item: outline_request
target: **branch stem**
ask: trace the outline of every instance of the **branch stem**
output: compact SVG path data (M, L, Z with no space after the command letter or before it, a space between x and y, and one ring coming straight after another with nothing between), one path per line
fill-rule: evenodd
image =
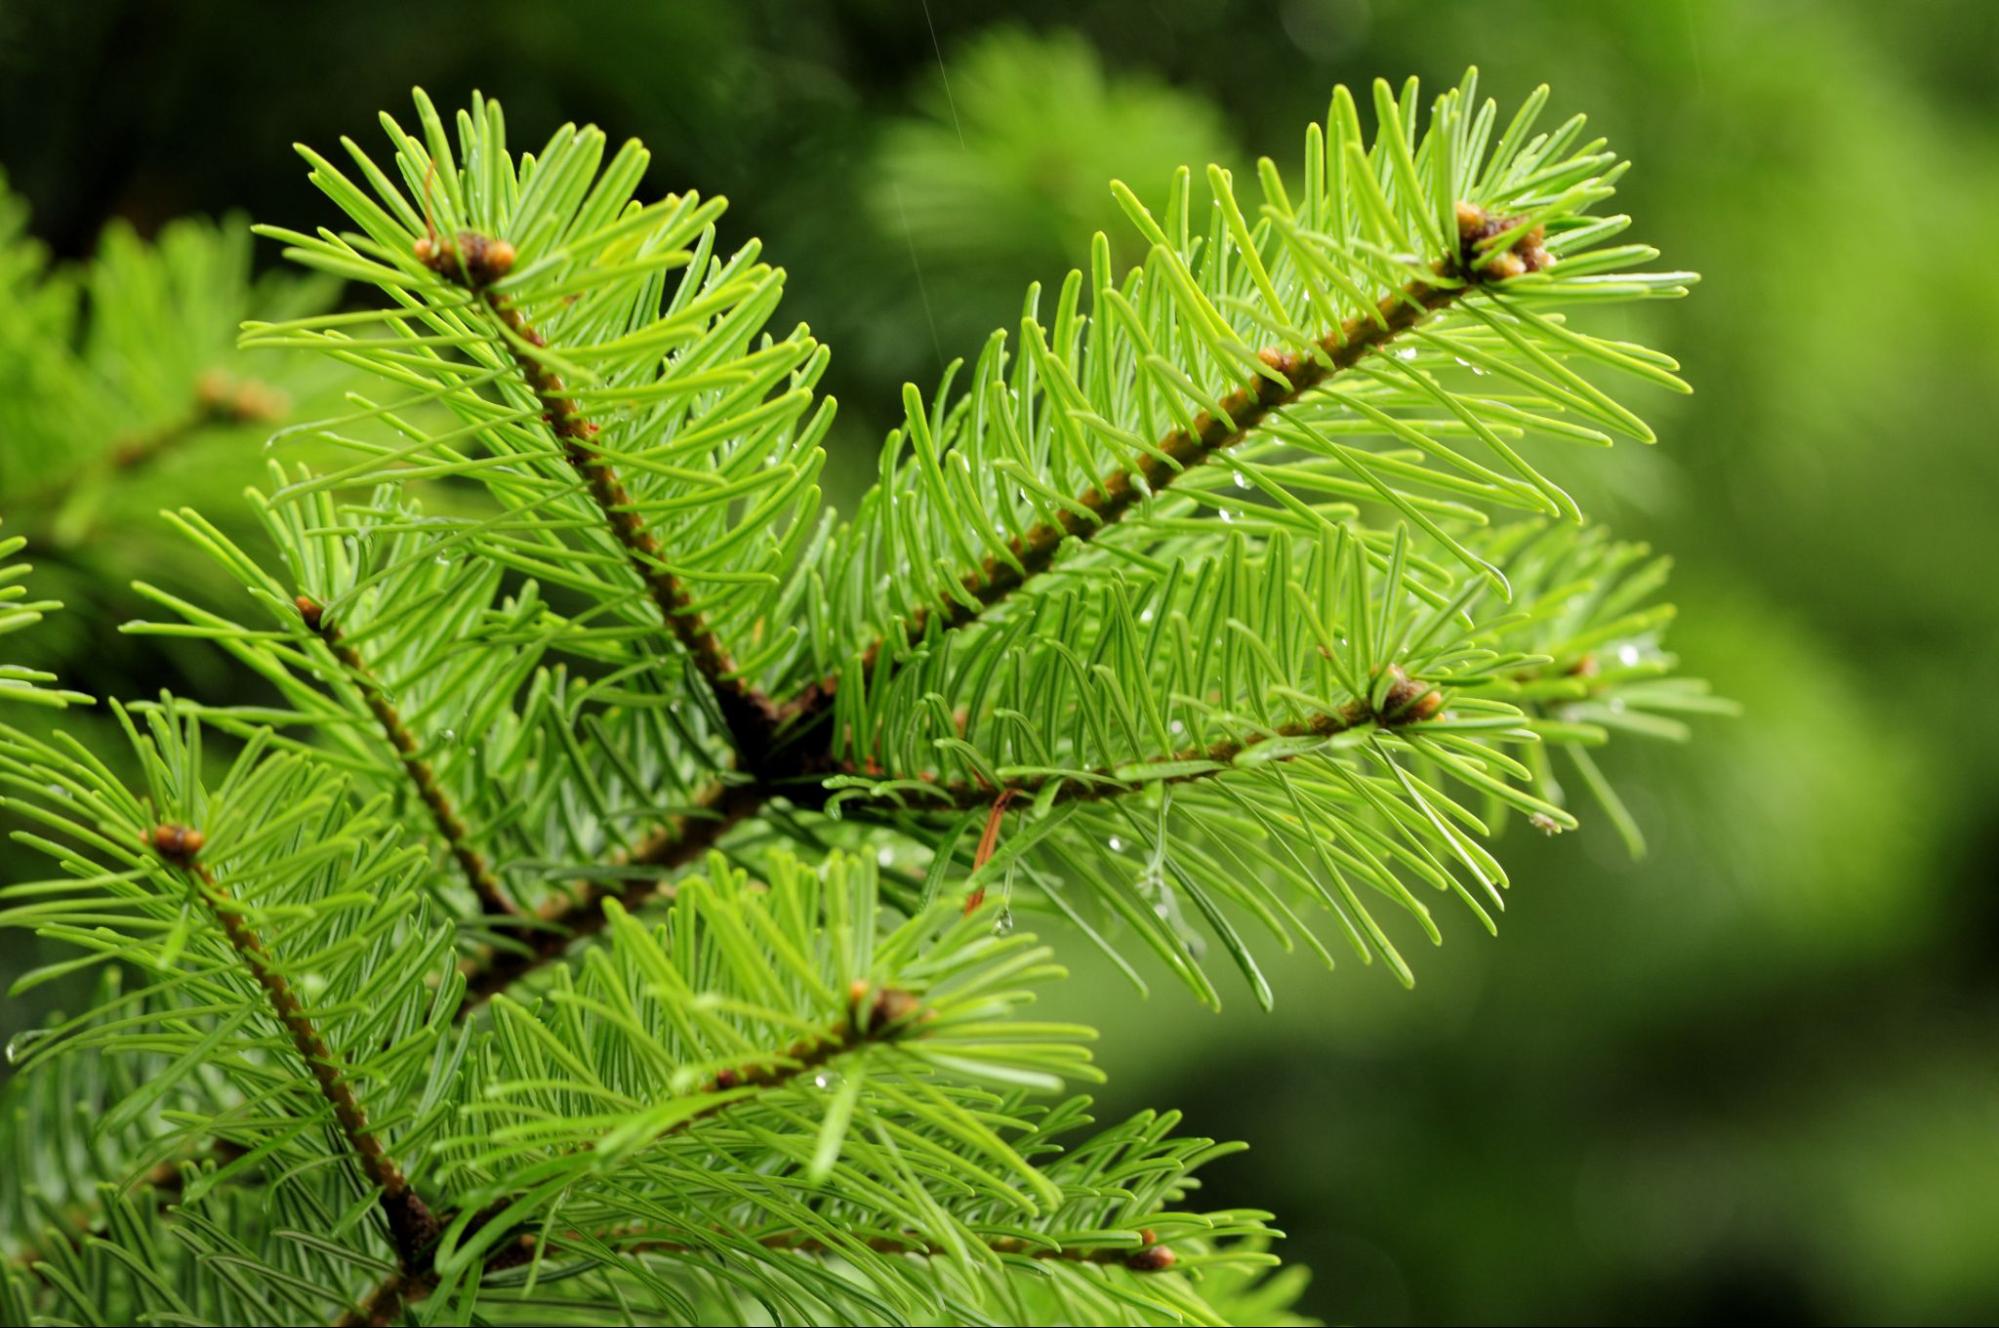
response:
M932 786L941 799L914 809L923 812L948 810L965 811L994 805L997 799L1014 800L1033 797L1057 779L1070 784L1055 795L1056 803L1101 801L1131 794L1146 786L1195 782L1228 773L1234 761L1245 751L1273 739L1335 736L1371 723L1387 730L1414 726L1434 717L1441 709L1441 694L1421 683L1402 676L1398 675L1378 711L1361 698L1303 721L1239 739L1224 739L1206 747L1186 748L1146 764L1203 765L1210 767L1135 779L1121 777L1113 768L1099 768L1077 774L1037 775L995 788L985 783L956 782Z
M713 847L726 832L759 810L771 794L763 784L713 785L703 798L701 813L675 817L635 848L619 865L648 869L617 889L603 889L592 883L580 883L572 894L541 909L536 917L540 925L533 933L520 937L521 947L491 950L463 962L468 991L456 1014L462 1020L487 999L562 956L572 942L600 931L605 923L603 900L613 898L634 911L651 897L673 890L659 875L693 861Z
M1066 1247L1053 1243L1038 1243L1014 1236L988 1236L981 1241L993 1253L1056 1261L1108 1265L1142 1273L1164 1271L1174 1263L1170 1249L1151 1240L1136 1248L1117 1246ZM857 1246L880 1253L948 1257L949 1249L914 1232L886 1232L855 1236L851 1245L831 1243L795 1230L780 1230L751 1237L764 1249L838 1256ZM643 1229L627 1229L597 1234L590 1239L615 1247L622 1254L701 1254L706 1250L685 1241L658 1236ZM521 1253L517 1263L532 1257L537 1247L554 1247L556 1242L545 1234L525 1233L519 1239ZM567 1233L567 1239L577 1239L579 1233Z
M349 1083L345 1064L336 1056L235 900L197 856L201 843L200 833L180 826L160 826L148 838L159 857L191 880L230 944L262 990L271 1009L332 1109L340 1132L365 1180L380 1191L380 1204L402 1264L407 1268L426 1258L440 1228L435 1216L369 1125L366 1112Z
M803 1037L774 1056L746 1063L741 1069L724 1070L694 1091L714 1099L675 1122L654 1139L681 1134L755 1096L735 1090L780 1088L846 1054L871 1044L886 1043L919 1033L924 1012L917 997L896 987L871 988L858 982L850 992L847 1015L830 1028ZM337 1321L341 1325L380 1327L396 1321L407 1306L425 1297L435 1285L435 1277L425 1268L406 1267L387 1278ZM483 1263L481 1275L514 1267L529 1260L545 1238L544 1232L524 1231L514 1240L499 1244ZM468 1235L485 1224L488 1214L497 1215L508 1206L503 1200L469 1224Z
M321 605L302 595L295 602L301 614L347 672L396 755L488 919L502 920L519 917L520 911L483 854L471 842L471 831L441 783L381 682L360 653L325 616Z
M419 241L419 255L434 271L472 291L505 331L508 350L523 381L540 405L546 423L569 464L580 477L664 621L711 688L732 743L747 768L759 768L768 756L782 714L770 698L738 676L734 659L711 625L700 615L684 582L669 567L664 546L646 525L627 486L595 441L599 430L568 391L563 379L534 353L548 344L519 308L490 285L513 264L512 246L469 232L459 236L455 245Z

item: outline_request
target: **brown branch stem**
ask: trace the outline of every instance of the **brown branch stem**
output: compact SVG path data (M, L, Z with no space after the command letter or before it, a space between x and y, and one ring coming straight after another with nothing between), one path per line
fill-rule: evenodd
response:
M604 924L603 900L614 897L631 910L673 887L660 879L660 874L690 863L706 853L726 832L759 810L771 795L763 783L714 785L704 797L701 812L675 817L629 853L619 865L647 869L617 889L606 889L590 882L579 882L570 894L543 907L536 916L537 929L519 936L519 948L490 949L460 965L468 984L456 1015L462 1020L487 999L560 957L575 940L595 934Z
M1146 1231L1139 1247L1107 1246L1066 1247L1053 1243L1040 1243L1013 1236L995 1236L978 1238L993 1253L1056 1261L1098 1264L1144 1273L1164 1271L1175 1264L1174 1253ZM780 1230L750 1237L764 1249L839 1256L857 1245L880 1253L940 1257L949 1255L949 1248L911 1232L877 1233L855 1237L852 1245L842 1246L793 1230ZM706 1253L706 1248L680 1240L656 1236L642 1229L626 1228L589 1237L626 1255ZM537 1233L525 1233L519 1238L520 1256L515 1262L525 1262L540 1247L555 1248L556 1240ZM565 1233L564 1239L579 1240L582 1233Z
M1063 780L1069 785L1057 793L1055 802L1094 802L1132 794L1143 786L1195 782L1227 773L1238 756L1259 744L1278 738L1332 737L1370 723L1385 729L1412 727L1437 716L1442 707L1442 694L1425 684L1408 678L1395 669L1396 678L1377 711L1363 697L1309 719L1238 739L1224 739L1206 747L1191 747L1145 763L1152 765L1202 764L1211 767L1137 779L1121 778L1113 768L1099 768L1079 774L1037 775L995 788L985 783L955 782L931 786L939 799L910 808L918 812L971 810L994 805L996 799L1031 799L1052 781Z
M410 1185L401 1168L369 1126L366 1112L348 1081L345 1064L330 1049L296 992L274 962L241 908L198 856L204 839L199 831L176 825L158 825L146 839L161 860L183 873L193 884L230 944L263 992L270 1007L331 1108L341 1134L365 1180L380 1191L380 1204L401 1262L406 1268L425 1258L440 1229L435 1215Z
M505 331L509 353L523 381L543 409L543 417L568 463L579 475L663 619L712 690L732 742L746 769L760 769L768 756L782 715L770 698L737 675L734 657L695 607L693 597L679 576L670 571L664 547L645 523L627 486L595 441L599 430L569 393L563 379L536 355L547 343L516 305L491 287L512 265L515 255L511 244L466 231L451 241L419 240L415 252L432 270L472 291Z
M694 1091L714 1099L665 1128L654 1140L681 1134L747 1100L743 1095L723 1096L744 1088L778 1089L840 1056L871 1044L888 1043L919 1034L927 1013L915 995L895 987L873 988L858 980L848 992L848 1012L834 1027L803 1037L775 1055L723 1070ZM396 1320L407 1306L425 1297L436 1283L427 1269L407 1266L387 1278L337 1321L341 1325L386 1325ZM484 1261L481 1276L525 1263L544 1239L543 1233L524 1230L513 1240L500 1243ZM469 1225L468 1236L508 1206L504 1200L490 1207Z
M302 594L294 602L307 626L319 636L344 669L389 742L452 856L489 919L517 918L520 912L484 855L471 842L471 832L428 761L421 754L419 746L384 687L357 649L324 614L323 606Z

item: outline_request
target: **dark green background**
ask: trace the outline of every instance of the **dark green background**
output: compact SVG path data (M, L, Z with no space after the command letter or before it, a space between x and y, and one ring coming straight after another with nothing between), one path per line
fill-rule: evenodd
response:
M1991 812L1999 671L1999 448L1999 4L1592 3L1114 0L996 6L902 0L847 4L0 4L0 158L58 253L86 253L103 221L236 209L295 226L331 220L287 145L374 137L373 116L420 82L449 107L475 86L501 98L523 144L570 117L641 137L655 150L651 187L730 195L729 236L761 235L793 276L789 307L835 348L836 500L862 484L905 377L923 381L1016 312L1027 279L1056 280L1095 226L1115 224L1105 176L1152 188L1179 159L1290 160L1333 83L1416 73L1441 88L1472 61L1506 104L1545 79L1637 163L1619 202L1672 263L1706 275L1693 300L1606 322L1677 354L1698 395L1642 402L1664 442L1596 458L1577 478L1595 515L1679 555L1677 642L1689 665L1747 707L1684 749L1612 753L1654 850L1634 867L1606 829L1509 845L1517 889L1496 943L1461 917L1408 994L1376 971L1282 963L1271 1017L1239 993L1219 1018L1163 984L1147 1001L1083 962L1061 1003L1104 1027L1109 1107L1180 1103L1198 1130L1253 1141L1255 1151L1215 1172L1213 1201L1272 1206L1316 1276L1309 1307L1329 1319L1381 1321L1989 1321L1999 1313L1999 824ZM102 654L86 690L146 689L148 661L127 651Z

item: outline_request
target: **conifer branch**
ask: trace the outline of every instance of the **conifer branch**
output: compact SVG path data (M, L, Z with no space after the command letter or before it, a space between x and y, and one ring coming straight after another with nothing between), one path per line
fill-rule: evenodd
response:
M319 636L347 672L389 742L447 846L489 919L509 919L521 913L483 854L471 843L469 827L421 754L418 743L363 656L325 616L323 606L303 594L294 601L306 625Z
M922 639L933 617L946 632L970 623L1048 568L1067 539L1087 541L1122 519L1141 500L1167 489L1184 471L1204 463L1244 440L1274 411L1295 402L1373 352L1384 348L1426 316L1455 302L1469 287L1412 283L1379 305L1378 317L1351 320L1319 343L1319 355L1307 357L1267 349L1261 357L1280 378L1260 376L1221 401L1225 414L1200 413L1193 429L1174 429L1131 469L1113 471L1081 495L1053 521L1040 523L1009 542L1012 560L991 556L961 581L964 591L979 607L952 596L933 609L919 609L900 626L901 643L887 637L869 646L862 655L863 670L873 672L886 646L892 653ZM821 682L820 691L831 691L833 680Z
M1088 1100L1035 1101L1091 1069L1081 1027L1015 1018L1054 956L978 901L1004 869L1124 962L1129 940L1216 1004L1198 932L1215 937L1261 1004L1272 998L1243 919L1326 948L1321 925L1406 984L1412 973L1371 908L1385 899L1441 939L1418 885L1454 894L1490 928L1508 877L1488 846L1516 809L1543 831L1579 825L1553 763L1569 755L1617 824L1629 821L1585 751L1621 732L1672 738L1719 704L1663 650L1665 560L1601 536L1532 458L1544 440L1653 436L1595 377L1611 372L1682 390L1670 356L1582 331L1569 308L1684 294L1689 274L1633 271L1650 246L1604 246L1629 219L1591 216L1624 169L1576 120L1534 135L1542 93L1507 126L1467 88L1440 96L1422 131L1415 84L1378 87L1372 142L1345 90L1307 136L1302 192L1262 162L1260 206L1210 167L1211 208L1178 171L1159 214L1116 185L1147 258L1121 274L1103 235L1043 320L1041 292L930 398L910 384L872 486L844 522L821 507L827 348L769 328L786 280L753 239L718 257L720 199L637 199L646 150L567 125L532 155L510 151L500 107L477 96L452 128L425 95L387 170L349 141L355 176L303 149L352 231L263 229L305 265L382 288L386 305L245 324L243 346L315 349L393 385L318 431L360 455L330 472L282 473L261 515L289 570L276 576L190 507L172 519L278 620L246 627L172 592L147 592L181 618L143 631L212 641L277 691L239 704L114 706L146 776L143 790L67 735L55 745L0 725L0 785L58 874L0 886L0 925L32 928L162 979L42 1032L17 1137L57 1147L43 1195L7 1193L10 1225L70 1227L96 1201L81 1237L44 1236L31 1307L0 1263L0 1317L251 1322L338 1312L348 1324L525 1314L521 1265L548 1260L556 1318L619 1311L632 1320L1257 1321L1252 1279L1119 1276L1266 1265L1264 1213L1173 1211L1216 1146L1149 1112L1070 1146ZM249 1166L154 1168L201 1133L255 1148L262 1188L231 1186ZM440 837L489 921L473 934L434 907ZM491 510L426 513L412 482L483 484ZM102 1101L105 1128L82 1142L45 1124ZM184 435L170 431L93 464L144 466ZM219 784L204 731L238 749ZM207 352L150 381L193 382ZM968 909L946 896L968 862Z
M124 440L114 447L108 458L113 469L132 470L148 464L204 428L213 425L281 421L288 406L284 394L257 380L235 381L217 371L203 374L195 385L195 405L187 415L152 432Z
M434 271L469 288L503 327L508 350L525 384L543 408L543 418L568 463L584 481L611 532L653 600L665 624L690 655L698 672L710 686L734 747L749 768L759 767L768 753L779 716L770 698L741 679L728 649L700 613L681 578L668 569L665 547L647 527L621 477L593 442L599 430L568 391L561 377L536 355L547 343L517 306L491 288L512 266L515 251L507 242L465 231L453 242L418 240L416 255Z
M16 511L45 513L57 530L62 531L66 491L115 476L139 473L211 427L281 421L289 407L285 394L256 379L234 379L217 370L202 374L194 384L194 402L182 415L148 431L120 437L83 472L51 477L17 500ZM84 531L71 529L61 537L73 544Z
M1123 1268L1136 1273L1156 1273L1172 1269L1178 1258L1147 1229L1138 1247L1112 1246L1066 1247L1054 1242L1035 1242L1014 1236L982 1236L981 1243L995 1254L1061 1262L1094 1264ZM952 1251L913 1232L854 1234L852 1242L844 1246L794 1230L782 1230L753 1236L757 1244L768 1250L839 1256L858 1246L880 1253L946 1258ZM591 1239L614 1247L622 1255L654 1254L708 1253L703 1247L649 1233L641 1227L596 1234ZM553 1244L549 1236L528 1232L518 1238L518 1251L507 1266L531 1259L537 1249Z
M849 1012L836 1025L801 1038L776 1055L744 1062L739 1068L722 1070L694 1091L712 1100L658 1132L652 1142L677 1136L757 1096L756 1090L778 1090L840 1057L866 1047L918 1035L929 1013L916 995L894 986L875 988L857 980L848 993ZM427 1265L407 1261L337 1322L344 1325L392 1323L406 1306L427 1296L437 1281ZM499 1244L481 1265L481 1276L526 1262L545 1238L541 1233L524 1232L512 1241ZM473 1235L507 1208L505 1201L490 1206L467 1224L465 1235Z
M863 672L873 673L886 647L892 655L922 639L933 617L946 632L969 624L1050 566L1068 538L1086 542L1120 521L1140 502L1169 488L1181 475L1241 443L1273 413L1298 402L1371 355L1384 350L1426 318L1453 305L1483 283L1549 267L1538 228L1523 232L1495 262L1483 245L1506 232L1505 224L1469 203L1458 204L1459 252L1454 259L1440 262L1429 278L1412 281L1385 297L1369 314L1349 319L1317 342L1312 355L1267 348L1258 355L1272 373L1258 376L1220 401L1221 413L1202 411L1191 428L1178 428L1168 433L1130 469L1112 471L1062 509L1054 520L1039 523L1008 542L1009 558L994 554L961 580L963 596L949 596L933 609L920 608L895 629L901 639L884 638L867 647L862 656ZM801 703L808 707L821 705L838 680L826 678L809 691Z
M1413 726L1436 717L1442 711L1442 693L1398 673L1379 709L1362 699L1352 700L1340 709L1239 739L1225 739L1209 746L1184 749L1150 765L1200 767L1134 778L1110 768L1032 776L994 788L986 785L957 782L934 786L943 801L919 810L969 810L992 805L997 798L1031 798L1054 781L1066 785L1054 796L1057 803L1102 801L1132 794L1148 787L1209 779L1227 773L1241 753L1273 739L1330 738L1369 724L1390 730Z
M371 1128L365 1110L347 1080L346 1069L327 1044L286 977L273 965L269 952L232 897L198 856L206 838L200 830L164 823L153 828L145 838L157 856L192 883L231 946L264 993L270 1007L332 1109L341 1134L365 1180L380 1191L380 1204L402 1264L406 1267L426 1256L440 1228L435 1216Z

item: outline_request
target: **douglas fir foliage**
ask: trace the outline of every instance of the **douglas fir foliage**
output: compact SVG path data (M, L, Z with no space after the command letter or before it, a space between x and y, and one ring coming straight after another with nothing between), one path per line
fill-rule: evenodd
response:
M874 487L845 521L820 507L826 348L775 319L785 278L752 243L724 249L718 199L635 200L647 153L567 126L534 155L510 152L499 105L478 99L449 126L419 94L414 133L385 118L391 155L304 153L348 229L264 229L297 262L361 286L344 311L246 325L244 348L314 349L371 380L336 419L291 434L339 449L328 467L275 460L248 539L183 506L167 518L238 590L212 600L141 585L160 612L128 630L210 641L248 676L256 703L106 702L130 749L98 756L70 735L0 734L5 800L48 872L0 891L0 919L79 950L14 987L99 969L90 1008L14 1044L0 1313L8 1321L1277 1322L1298 1281L1272 1274L1265 1213L1202 1209L1195 1173L1229 1146L1178 1136L1170 1112L1102 1126L1061 1085L1091 1079L1086 1029L1035 1020L1026 1007L1060 970L1016 918L1109 953L1140 990L1164 972L1212 1003L1237 982L1268 1004L1257 946L1302 944L1412 978L1404 953L1458 907L1491 929L1508 881L1487 843L1512 812L1552 834L1582 801L1637 835L1589 752L1617 732L1666 737L1713 702L1660 651L1662 562L1588 528L1546 458L1651 432L1604 382L1681 388L1666 355L1579 331L1566 311L1685 292L1600 206L1623 167L1574 120L1537 132L1544 92L1506 121L1466 80L1420 115L1417 86L1376 86L1373 143L1342 88L1291 179L1261 162L1256 202L1223 170L1178 174L1161 213L1114 184L1144 261L1117 272L1109 243L928 394L908 387ZM76 705L55 679L10 669L0 697ZM40 613L5 572L0 631Z

